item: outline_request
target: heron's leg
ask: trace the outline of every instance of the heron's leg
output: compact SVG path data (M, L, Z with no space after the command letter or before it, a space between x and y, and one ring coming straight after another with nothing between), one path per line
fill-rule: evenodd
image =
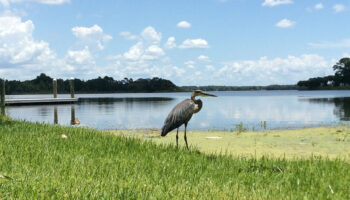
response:
M177 148L178 146L178 130L180 129L177 128L176 140Z
M187 127L187 123L185 123L185 129L184 134L184 138L186 145L187 149L189 150L188 144L187 141L186 131Z

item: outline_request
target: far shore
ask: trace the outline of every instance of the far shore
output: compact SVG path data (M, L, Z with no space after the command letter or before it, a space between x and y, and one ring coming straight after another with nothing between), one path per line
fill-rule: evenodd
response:
M324 158L335 159L339 158L343 160L350 161L350 126L339 126L337 127L326 127L308 128L292 130L276 130L256 131L236 132L209 130L207 131L188 131L187 135L190 148L198 149L198 151L210 154L229 154L234 156L253 157L260 157L265 156L277 158L298 159L307 159L313 156L320 156ZM151 130L114 130L102 131L118 135L122 135L128 137L138 138L144 141L151 141L160 144L169 144L176 145L176 131L172 131L165 137L160 137L160 130L149 129ZM184 148L183 129L179 133L179 145Z

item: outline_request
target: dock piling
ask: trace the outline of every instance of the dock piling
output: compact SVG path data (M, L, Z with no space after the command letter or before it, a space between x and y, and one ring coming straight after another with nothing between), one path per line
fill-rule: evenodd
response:
M0 82L0 97L1 95L0 99L1 105L0 105L1 107L5 107L5 79L1 79Z
M71 99L72 97L73 99L75 95L74 92L74 78L70 78L69 82L70 86Z
M56 98L57 98L57 79L53 79L53 97Z

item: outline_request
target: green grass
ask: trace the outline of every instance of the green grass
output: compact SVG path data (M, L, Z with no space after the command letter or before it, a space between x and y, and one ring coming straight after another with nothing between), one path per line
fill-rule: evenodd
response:
M330 160L322 158L312 157L306 160L290 160L264 157L256 158L223 156L200 153L195 149L188 151L167 145L158 145L153 142L119 136L88 129L56 126L44 124L13 121L5 118L0 118L0 174L9 176L13 179L0 178L0 199L171 199L340 199L350 199L349 185L350 181L350 164L340 160ZM68 135L67 139L60 139L62 133Z

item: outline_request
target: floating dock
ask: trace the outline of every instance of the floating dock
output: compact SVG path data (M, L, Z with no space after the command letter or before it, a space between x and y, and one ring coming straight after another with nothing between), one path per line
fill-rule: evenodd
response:
M74 103L78 101L80 99L76 98L40 98L36 99L5 99L5 105L23 105L40 104L65 104Z

